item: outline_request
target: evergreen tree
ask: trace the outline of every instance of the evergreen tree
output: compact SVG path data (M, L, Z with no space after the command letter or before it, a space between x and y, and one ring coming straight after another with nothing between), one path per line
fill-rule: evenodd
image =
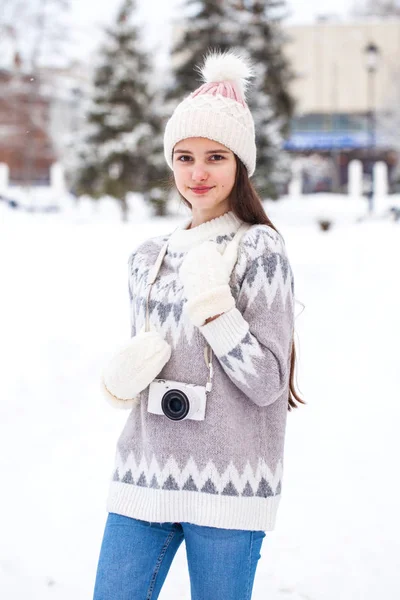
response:
M132 17L135 10L134 0L124 0L116 21L115 25L106 31L107 38L100 54L100 63L95 72L92 98L87 117L88 129L84 134L84 139L77 155L81 165L75 178L74 185L76 193L87 193L94 197L108 194L121 201L124 217L127 209L126 194L131 191L146 193L151 186L148 159L153 150L154 134L157 122L151 118L150 109L152 102L148 87L149 62L144 52L140 49L138 30L132 23Z
M251 59L255 69L255 76L249 89L247 100L255 121L257 150L257 168L252 180L261 195L276 198L290 176L290 168L289 157L281 148L283 141L282 136L288 134L289 124L294 108L294 103L287 88L293 76L283 52L283 46L285 39L281 24L284 17L285 5L284 0L265 0L261 2L254 0L187 0L185 7L185 20L181 23L182 35L172 51L174 62L173 81L168 92L168 98L177 101L200 85L200 79L194 70L199 61L211 49L224 51L231 48L240 51Z
M282 190L284 185L290 178L290 160L288 154L282 150L283 137L288 134L290 121L294 110L294 101L289 92L289 84L293 75L283 50L286 39L282 24L285 8L285 2L281 0L245 1L236 4L236 13L240 26L240 46L247 50L255 68L255 77L249 91L249 106L253 113L256 125L257 161L257 168L252 181L261 194L276 198Z
M186 0L184 9L185 17L183 22L179 23L179 40L172 50L174 66L173 71L173 78L166 97L173 99L172 106L186 95L199 86L201 82L200 77L195 68L198 64L201 57L207 54L207 50L217 48L222 51L227 50L236 44L237 38L237 25L229 23L227 19L227 2L222 0Z
M170 191L171 172L165 160L164 153L164 146L163 141L165 124L170 115L167 110L165 94L165 75L158 74L157 78L154 78L153 85L151 89L151 103L149 106L149 122L151 126L153 134L149 146L149 153L147 157L147 183L144 195L146 200L152 205L156 215L161 216L165 215L167 211L167 204Z

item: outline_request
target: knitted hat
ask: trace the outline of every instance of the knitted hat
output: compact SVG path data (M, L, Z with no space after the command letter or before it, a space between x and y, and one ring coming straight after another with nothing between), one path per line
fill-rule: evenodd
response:
M212 52L206 57L200 72L205 83L183 100L176 108L173 114L167 123L164 136L164 152L168 167L173 168L172 155L175 144L184 139L191 137L202 137L211 139L220 143L228 148L237 155L245 165L250 176L254 173L256 161L255 128L253 119L245 100L245 93L248 83L248 79L253 76L252 68L246 60L233 52L229 51L224 53Z

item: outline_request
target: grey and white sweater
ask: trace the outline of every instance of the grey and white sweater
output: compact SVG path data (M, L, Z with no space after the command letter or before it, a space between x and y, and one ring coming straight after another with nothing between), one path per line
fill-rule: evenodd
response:
M152 522L185 522L228 529L273 530L282 489L283 455L287 412L291 346L294 326L294 290L293 277L282 237L267 225L252 225L240 241L237 260L229 282L237 306L200 328L195 327L181 310L186 301L178 270L187 251L204 240L212 240L225 247L242 223L231 211L221 216L188 230L190 219L171 234L150 239L139 246L129 259L129 288L131 304L131 336L141 329L145 321L146 285L149 273L164 242L169 238L169 247L156 280L151 289L149 305L150 321L172 347L171 357L158 376L163 379L206 385L208 369L204 360L204 348L207 341L213 351L213 388L207 395L206 415L203 421L186 420L176 421L147 412L148 388L140 393L140 402L132 408L118 441L107 507L108 511Z

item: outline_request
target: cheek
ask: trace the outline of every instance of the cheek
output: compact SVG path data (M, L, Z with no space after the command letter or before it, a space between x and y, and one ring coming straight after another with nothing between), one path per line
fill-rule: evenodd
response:
M223 175L222 182L221 182L224 189L229 189L229 191L233 188L235 180L236 170L235 168L229 168Z
M182 186L183 178L182 173L181 173L179 168L175 169L174 169L173 173L175 184L178 189Z

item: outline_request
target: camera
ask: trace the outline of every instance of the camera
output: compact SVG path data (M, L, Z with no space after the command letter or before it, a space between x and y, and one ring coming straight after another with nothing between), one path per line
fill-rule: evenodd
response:
M178 421L187 419L196 420L204 420L205 416L206 402L206 390L205 386L193 384L187 384L179 382L161 379L154 379L149 385L148 408L148 412L159 415L163 415L174 421Z

